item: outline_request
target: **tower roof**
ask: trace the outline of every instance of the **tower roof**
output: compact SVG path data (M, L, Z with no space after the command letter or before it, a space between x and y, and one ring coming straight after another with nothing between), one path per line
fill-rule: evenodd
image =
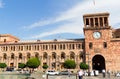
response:
M91 17L96 16L107 16L105 15L109 16L109 13L107 12L103 12L105 13L99 13L87 14L83 15L83 17L90 17L93 16Z

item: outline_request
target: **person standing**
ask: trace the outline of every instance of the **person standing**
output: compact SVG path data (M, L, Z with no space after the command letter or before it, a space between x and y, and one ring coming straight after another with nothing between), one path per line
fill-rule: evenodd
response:
M68 68L68 78L69 76L70 78L71 72Z
M85 73L81 70L79 70L78 75L79 79L82 79L84 74Z
M110 78L110 73L111 73L109 69L108 68L107 75L108 73L108 78Z
M104 68L102 71L103 75L104 78L106 73L105 69Z

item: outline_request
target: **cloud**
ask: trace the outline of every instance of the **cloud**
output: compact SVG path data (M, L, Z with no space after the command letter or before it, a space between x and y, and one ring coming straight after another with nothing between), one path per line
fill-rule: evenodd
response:
M0 0L0 8L3 8L3 4L4 5L2 1L3 0Z
M58 26L58 28L54 30L47 32L40 33L39 35L34 35L30 38L35 39L36 39L44 37L51 35L63 33L68 33L79 34L83 33L82 28L80 28L80 23L78 22L73 22L71 23L63 24L62 26ZM75 31L74 32L74 30L75 30Z
M93 13L104 12L108 12L110 13L112 17L110 17L110 21L111 25L116 25L114 24L119 23L120 19L119 17L120 17L119 13L120 9L117 7L120 7L120 1L118 0L112 1L114 0L106 0L108 1L100 0L95 0L95 4L94 6L93 0L86 0L81 3L79 3L73 7L71 8L66 11L60 13L57 17L49 18L49 20L37 21L39 22L34 23L29 26L25 26L29 29L31 29L43 26L50 25L54 24L58 22L61 23L61 25L57 25L56 27L58 28L52 30L48 32L44 32L39 34L39 35L32 36L31 38L40 38L51 35L61 33L70 33L79 34L83 34L82 30L83 26L83 14ZM64 21L66 23L62 24L62 22ZM116 27L118 26L113 26Z

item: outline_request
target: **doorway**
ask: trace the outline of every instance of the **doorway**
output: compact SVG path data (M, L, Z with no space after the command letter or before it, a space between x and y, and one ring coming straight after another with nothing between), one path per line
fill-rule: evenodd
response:
M95 55L92 60L92 69L95 70L99 70L97 71L102 72L103 69L106 69L105 62L105 60L103 56L101 55Z

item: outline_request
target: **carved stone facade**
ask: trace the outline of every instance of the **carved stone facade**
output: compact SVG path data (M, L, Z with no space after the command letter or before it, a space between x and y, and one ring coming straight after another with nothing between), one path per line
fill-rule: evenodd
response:
M90 70L94 69L97 70L102 71L102 69L108 70L109 69L113 71L120 71L120 65L119 67L120 63L120 32L119 34L120 30L118 29L112 29L110 25L109 27L109 13L97 13L95 14L87 14L83 16L84 20L84 28L85 40L85 44L86 60L86 64L87 62L90 66Z
M85 39L81 39L63 40L56 40L58 39L52 40L45 40L47 41L42 40L28 41L30 40L24 41L22 41L15 37L11 35L7 34L1 34L0 37L0 62L6 63L8 67L11 67L18 68L18 64L21 63L26 63L27 60L32 57L37 57L40 59L41 63L39 69L42 69L43 64L45 64L49 65L49 69L61 70L64 69L63 66L63 64L66 59L71 59L76 61L77 65L76 69L80 68L79 67L80 61L81 63L84 59L89 65L91 70L93 69L101 71L103 69L109 70L107 69L109 69L113 71L120 71L120 29L112 29L110 25L109 24L109 13L97 13L95 14L87 14L83 15L84 25L84 29L83 27ZM86 56L85 57L85 58L82 57Z
M3 36L2 34L0 38L2 38L0 41L1 41L0 48L0 62L5 63L6 63L8 67L14 68L18 68L18 64L21 63L26 63L28 59L34 57L38 57L40 59L41 63L40 67L39 68L40 70L44 69L42 68L43 64L45 64L49 65L49 69L60 70L64 70L63 65L63 64L66 59L70 59L75 60L75 61L77 64L76 70L77 68L78 70L80 62L82 62L83 61L81 55L83 55L84 39L64 40L47 40L49 41L45 40L47 41L41 40L43 41L39 40L29 41L20 41L19 39L15 40L17 39L13 36L12 35L8 35L4 34ZM15 39L13 40L11 42L11 39Z

